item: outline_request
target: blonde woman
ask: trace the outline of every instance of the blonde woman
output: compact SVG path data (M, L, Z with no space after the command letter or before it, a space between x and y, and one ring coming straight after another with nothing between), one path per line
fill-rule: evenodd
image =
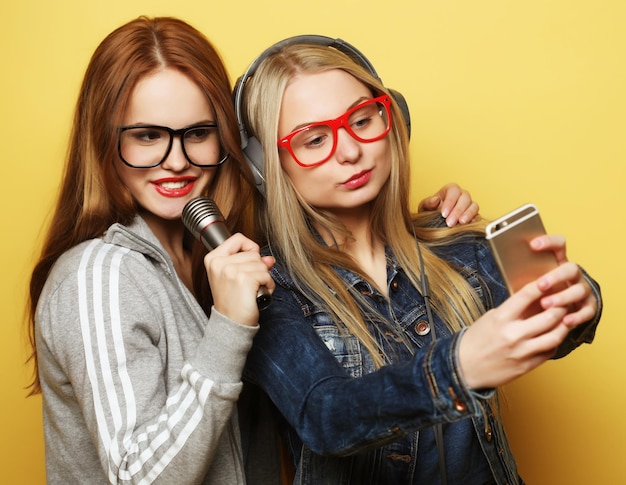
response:
M336 48L299 43L289 44L270 53L247 80L242 100L248 133L261 143L267 184L267 210L264 222L270 243L267 252L277 259L271 273L277 285L272 306L261 314L261 325L243 375L267 393L286 421L285 436L296 469L295 484L426 484L449 483L469 485L522 484L498 414L496 389L535 368L548 359L562 357L583 342L591 343L601 314L600 288L566 257L564 237L550 235L532 240L533 250L555 252L560 265L509 298L484 238L482 222L447 229L432 213L412 214L409 208L409 171L408 138L402 115L393 96L372 74ZM537 301L543 311L527 317L524 311ZM565 282L568 288L554 293L550 290Z

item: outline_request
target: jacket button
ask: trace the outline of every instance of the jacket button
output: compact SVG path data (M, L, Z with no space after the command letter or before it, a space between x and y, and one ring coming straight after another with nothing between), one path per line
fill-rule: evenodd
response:
M430 333L430 326L428 323L424 322L420 322L416 324L415 329L416 333L420 336L424 336Z
M454 401L454 407L456 411L460 413L464 413L467 411L467 407L465 403L457 399L457 400Z
M399 285L397 279L394 279L391 283L391 287L392 291L397 292Z

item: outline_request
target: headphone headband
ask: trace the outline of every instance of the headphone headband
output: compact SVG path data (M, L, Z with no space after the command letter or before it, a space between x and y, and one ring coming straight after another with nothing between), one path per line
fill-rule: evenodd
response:
M245 126L243 122L242 107L242 98L245 85L248 79L253 76L261 63L269 56L279 51L286 46L294 44L310 44L336 48L338 50L348 55L357 63L369 71L378 81L382 83L372 64L357 48L339 38L335 38L319 35L299 35L284 39L274 44L261 53L249 66L242 76L237 80L234 91L234 100L237 118L239 125L240 132L245 132Z
M259 66L266 58L279 51L286 46L296 44L309 44L335 48L348 56L356 63L365 69L382 84L382 81L371 63L357 48L339 38L335 38L319 35L299 35L284 39L274 44L261 53L249 66L244 73L236 82L233 94L235 111L241 138L241 145L247 162L254 176L256 188L265 196L265 189L263 148L258 140L254 136L249 138L243 115L243 92L248 79L254 75ZM409 135L410 135L410 116L406 100L399 92L389 89L391 95L403 114Z

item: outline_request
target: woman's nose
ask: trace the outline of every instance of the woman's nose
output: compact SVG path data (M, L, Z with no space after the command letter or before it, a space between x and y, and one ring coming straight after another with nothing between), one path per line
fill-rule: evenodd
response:
M361 143L352 137L350 133L344 128L339 128L337 131L337 143L335 153L335 157L338 163L355 163L360 158L361 152Z
M170 150L166 158L163 163L163 168L169 169L175 171L180 171L185 169L190 164L186 157L184 153L182 145L180 136L175 136L172 141L172 145Z

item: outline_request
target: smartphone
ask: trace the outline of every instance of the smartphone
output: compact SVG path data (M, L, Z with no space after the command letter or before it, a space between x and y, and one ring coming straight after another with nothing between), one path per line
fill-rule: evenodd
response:
M555 254L551 251L545 251L537 252L532 250L529 245L530 240L546 233L537 207L533 204L527 204L488 224L486 228L486 236L503 279L510 294L514 293L526 284L558 266Z

